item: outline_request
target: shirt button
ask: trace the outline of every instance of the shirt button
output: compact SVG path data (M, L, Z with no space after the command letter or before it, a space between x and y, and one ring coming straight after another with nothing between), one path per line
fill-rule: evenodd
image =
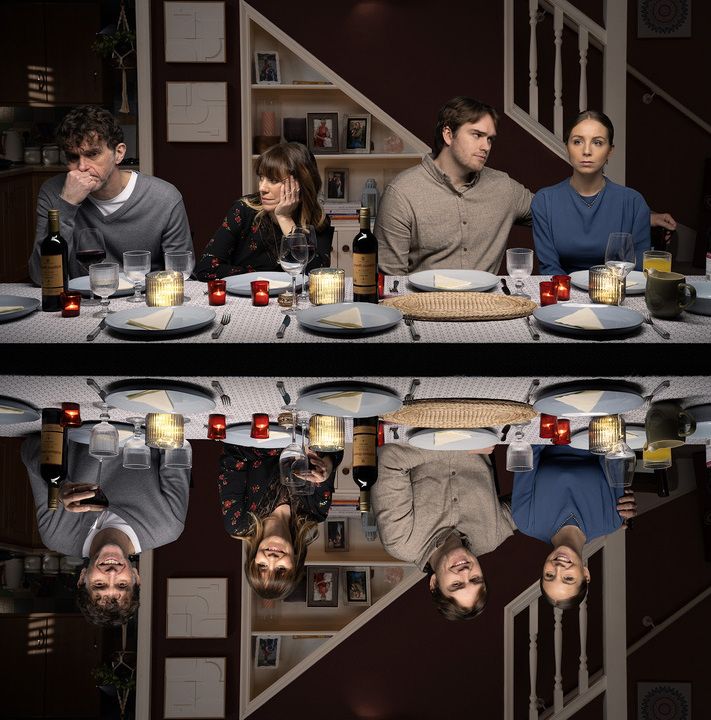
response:
M465 252L469 249L465 247L463 249L464 253Z
M467 221L465 220L463 220L462 224L466 225L467 223Z
M456 475L456 471L451 471L451 475L453 476Z
M455 503L459 500L456 498L457 497L453 498L453 502Z

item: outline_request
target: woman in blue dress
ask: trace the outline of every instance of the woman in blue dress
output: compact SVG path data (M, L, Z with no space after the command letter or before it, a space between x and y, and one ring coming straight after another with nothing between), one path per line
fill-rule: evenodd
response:
M677 224L668 213L651 213L641 193L613 182L604 175L604 168L614 149L614 128L609 118L601 112L589 110L577 115L566 137L566 147L573 170L573 175L559 184L544 188L536 193L532 205L535 250L539 261L541 274L566 274L604 263L606 245L610 232L627 232L632 234L635 247L637 269L641 269L643 252L650 248L650 224L674 230Z

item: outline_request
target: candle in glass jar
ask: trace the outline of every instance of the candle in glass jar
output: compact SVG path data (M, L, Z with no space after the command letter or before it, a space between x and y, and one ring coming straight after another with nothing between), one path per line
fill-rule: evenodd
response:
M542 413L540 417L539 437L542 439L550 439L554 437L555 429L557 418L554 416Z
M310 302L314 305L320 305L344 302L345 292L345 270L336 268L318 268L313 270L309 274L309 296Z
M226 437L226 418L224 414L210 414L208 420L208 431L207 435L208 439L217 440L224 440Z
M568 275L553 275L552 280L556 289L557 301L569 301L570 297L571 277Z
M556 422L552 443L555 445L569 445L571 441L570 428L570 421L567 419L558 419Z
M60 292L60 301L62 309L61 313L62 317L76 317L80 315L81 295L79 292L67 291Z
M226 300L226 281L223 279L216 279L208 282L208 292L209 304L217 306L220 305L224 305Z
M252 420L250 436L255 439L269 439L269 418L268 414L262 413L256 413L252 415Z
M182 306L184 299L184 278L182 272L172 271L154 271L146 275L146 305L152 307L159 307Z
M552 281L543 281L539 283L540 289L540 305L545 306L557 303L557 295L555 285Z
M255 280L250 282L251 288L252 302L253 306L266 306L269 302L269 281L265 280Z
M617 276L611 269L605 266L592 266L589 271L589 296L592 302L611 305L617 305L624 299L625 293L625 281Z

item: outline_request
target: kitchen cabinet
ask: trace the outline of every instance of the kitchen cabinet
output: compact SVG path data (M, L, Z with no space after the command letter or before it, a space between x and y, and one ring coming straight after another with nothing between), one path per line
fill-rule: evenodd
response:
M3 240L0 244L0 282L19 282L28 278L28 260L33 246L35 222L34 223L35 200L32 175L28 174L0 177L0 236Z
M33 495L26 469L21 459L20 447L25 438L8 437L0 439L0 490L3 496L3 501L0 505L0 543L7 546L21 547L25 549L44 548L37 528L36 513Z
M90 672L101 663L102 629L88 624L81 615L36 613L28 615L0 615L0 635L3 639L4 652L0 653L0 675L3 679L2 716L17 718L41 717L66 718L99 717L99 692Z
M0 45L0 67L13 69L0 75L0 104L9 105L53 106L87 104L103 104L105 93L101 59L91 48L97 32L101 29L100 4L95 0L54 3L50 2L23 2L11 0L0 4L0 26L5 29L7 36Z

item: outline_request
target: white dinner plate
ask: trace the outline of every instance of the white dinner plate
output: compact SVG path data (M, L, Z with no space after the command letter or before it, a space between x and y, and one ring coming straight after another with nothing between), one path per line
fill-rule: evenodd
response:
M315 414L354 418L359 418L379 416L399 410L403 404L398 396L386 389L362 385L340 384L331 384L309 389L297 399L296 404L297 409L307 411Z
M0 295L0 306L21 306L22 309L9 312L0 313L0 323L9 321L29 315L37 309L40 305L40 300L28 297L7 295Z
M539 392L533 407L536 412L562 417L584 417L626 413L641 407L644 403L644 398L638 393L629 387L612 383L568 383L545 388Z
M245 447L254 447L268 449L281 449L287 447L291 442L291 430L284 427L276 423L270 423L269 428L270 438L261 440L250 437L251 425L250 421L226 426L226 437L224 442ZM301 431L297 427L296 434L296 441L301 444Z
M166 330L149 330L127 324L129 320L142 318L164 308L143 306L125 309L108 315L106 325L111 329L122 334L158 337L185 334L204 327L212 323L216 315L214 310L195 306L179 306L173 307L173 315Z
M409 283L417 289L425 291L453 292L470 291L485 291L493 288L499 283L499 277L485 271L456 269L443 269L441 270L429 270L416 272L408 276ZM434 278L435 274L441 276L468 283L468 286L459 288L448 288L435 286Z
M646 444L646 433L643 425L626 425L626 442L632 450L643 450ZM574 448L584 450L589 450L589 436L587 428L577 432L572 436L570 445Z
M567 302L535 308L533 312L535 318L541 326L547 329L564 334L589 337L629 333L642 325L644 317L638 312L624 306L612 306L597 304L580 304ZM554 321L564 318L583 308L590 308L603 325L603 329L586 329L568 326Z
M711 404L705 404L687 408L686 411L693 417L696 422L696 429L694 433L686 438L686 444L702 444L711 438Z
M633 270L626 276L626 295L637 295L645 293L646 285L646 277L644 272ZM589 270L574 271L570 274L571 280L571 284L579 289L587 291L589 288Z
M81 427L68 428L68 440L81 444L88 445L90 441L91 429L101 421L85 421ZM117 429L119 437L119 447L123 447L128 439L133 436L133 425L125 423L109 421L111 425ZM140 435L144 437L144 432L142 429Z
M0 425L9 424L15 424L29 422L34 422L40 418L40 414L35 408L24 402L15 399L4 397L0 397L0 407L11 408L22 411L20 413L6 412L0 411Z
M138 393L149 391L165 391L172 406L172 412L187 415L193 413L210 411L216 406L211 392L196 386L168 381L154 380L143 380L117 383L109 387L105 400L108 405L139 415L154 412L171 412L170 408L151 404L151 395L145 395L138 397L131 397Z
M91 297L93 294L90 287L90 277L87 275L69 279L68 288L73 291L78 291L85 297ZM119 289L109 297L116 297L129 296L134 294L134 286L132 282L128 280L123 273L119 273ZM145 287L145 282L141 282L139 287L142 291Z
M694 287L696 291L696 300L688 307L687 312L703 315L711 315L711 281L706 279L705 276L687 277L686 282Z
M478 429L419 429L408 436L408 443L419 448L429 450L464 451L480 449L498 444L498 435L489 429L480 428Z
M237 275L226 278L226 289L228 293L247 297L251 297L251 281L259 279L265 279L270 280L269 295L273 297L281 294L286 291L290 291L292 282L289 274L285 272L269 271L255 272ZM287 282L288 285L281 287L272 287L271 281ZM296 286L298 292L301 288L301 273L296 277Z
M396 308L368 303L358 303L349 302L315 306L301 311L297 311L296 318L303 327L322 333L341 335L356 335L372 333L382 331L396 325L402 321L402 313ZM348 309L357 306L360 311L363 328L344 328L319 322L320 319Z

